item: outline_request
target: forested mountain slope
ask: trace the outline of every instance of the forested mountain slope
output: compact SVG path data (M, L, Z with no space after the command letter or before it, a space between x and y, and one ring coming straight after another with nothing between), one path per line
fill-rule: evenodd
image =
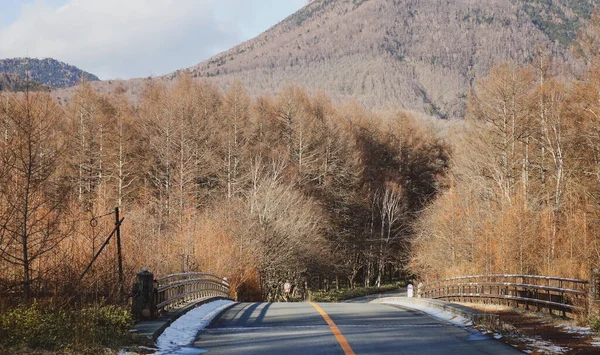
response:
M23 80L30 80L54 88L65 88L77 85L83 80L92 81L99 81L98 77L71 65L49 58L42 59L26 58L13 58L9 59L0 59L0 74L4 73L20 77Z
M19 76L11 74L4 73L0 73L0 91L15 91L13 92L21 91L25 91L26 89L33 90L49 90L46 86L40 84L33 81L29 81Z
M252 94L273 93L292 81L311 90L321 88L338 100L355 99L368 107L379 108L390 106L423 112L440 117L459 117L463 116L466 94L475 78L487 74L492 64L508 60L523 63L531 60L540 47L568 60L568 48L581 26L585 24L597 0L562 0L558 1L524 0L498 0L486 1L464 0L315 0L280 23L258 36L189 69L195 77L208 77L224 86L234 78L240 78Z

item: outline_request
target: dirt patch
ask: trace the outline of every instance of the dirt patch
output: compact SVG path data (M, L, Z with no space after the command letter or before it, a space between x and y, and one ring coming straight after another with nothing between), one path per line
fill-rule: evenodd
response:
M580 354L585 355L600 354L600 347L590 344L594 341L598 342L598 335L580 328L574 327L574 324L561 318L543 314L527 312L518 309L471 304L467 306L498 315L501 324L495 325L486 324L479 327L481 331L492 333L496 338L530 354Z

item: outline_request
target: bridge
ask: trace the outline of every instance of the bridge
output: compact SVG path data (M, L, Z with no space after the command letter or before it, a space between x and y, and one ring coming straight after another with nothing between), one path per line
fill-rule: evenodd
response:
M412 309L411 303L419 303L447 310L476 322L483 315L472 309L445 301L491 303L507 305L533 311L544 311L564 317L587 311L589 304L598 298L598 276L591 281L531 275L477 275L457 277L418 285L414 298L408 299L405 291L358 299L351 302L328 304L302 303L234 303L226 309L206 328L198 335L190 347L209 354L397 354L405 353L484 354L513 354L520 353L511 347L467 328L454 325ZM133 312L142 321L136 327L136 333L152 342L172 321L197 305L219 299L229 299L229 284L226 279L203 273L183 273L156 279L149 271L139 273L134 289Z

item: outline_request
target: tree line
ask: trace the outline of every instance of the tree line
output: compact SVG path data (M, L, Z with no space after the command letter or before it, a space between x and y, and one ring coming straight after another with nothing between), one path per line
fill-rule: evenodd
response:
M599 215L600 159L600 108L599 104L600 66L592 61L588 69L580 75L567 74L562 64L548 55L540 54L528 65L505 63L495 66L488 76L476 82L468 100L466 121L452 131L454 153L448 178L448 188L423 214L416 227L417 231L412 246L415 252L410 268L426 279L472 274L512 273L551 275L580 278L587 278L591 269L600 265Z
M137 101L129 101L123 88L107 94L96 93L87 83L80 86L70 102L63 106L42 92L2 93L0 119L3 127L0 148L0 294L23 294L25 298L61 295L67 299L117 297L118 290L115 246L112 242L83 279L80 275L113 227L109 213L117 205L125 219L122 227L124 264L128 284L143 266L159 275L201 270L230 278L234 295L241 299L274 299L282 282L290 281L300 290L338 285L379 285L385 280L408 275L409 248L415 220L445 186L450 149L433 126L403 112L370 113L355 102L336 106L322 91L311 94L291 84L275 95L251 98L240 82L233 82L225 92L210 83L182 75L171 84L150 80Z
M335 286L379 285L388 280L415 276L424 280L468 274L516 273L585 278L600 261L599 229L600 143L600 65L592 63L579 75L572 75L550 55L540 54L528 66L506 62L493 67L489 75L475 82L469 97L465 121L430 121L403 111L370 112L355 102L335 104L322 92L310 93L292 84L273 95L252 98L240 82L232 82L224 92L209 81L197 80L182 74L173 82L149 81L137 100L128 100L124 88L102 95L83 83L66 105L59 105L47 92L2 93L0 100L0 295L32 297L62 296L66 299L117 298L119 290L115 245L111 243L84 278L81 274L114 226L110 213L117 205L125 217L122 231L126 284L132 283L134 275L144 266L159 275L190 271L210 272L230 278L234 297L244 300L277 299L281 284L290 281L298 292Z

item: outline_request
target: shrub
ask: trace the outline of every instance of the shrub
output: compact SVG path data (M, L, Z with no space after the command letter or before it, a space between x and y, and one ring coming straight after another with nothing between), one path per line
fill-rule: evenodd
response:
M35 303L30 306L18 306L0 314L0 348L17 350L26 349L35 349L57 351L70 351L93 354L103 352L106 347L114 348L126 343L129 335L128 330L132 325L132 317L128 310L118 306L97 304L76 310L52 307L43 307Z
M84 346L88 344L99 345L113 347L120 345L127 340L128 331L132 325L132 317L129 311L121 307L112 305L102 306L97 304L87 308L82 309L77 319L77 336L75 342Z
M590 320L590 329L595 332L598 333L600 333L600 317L596 317L591 319Z

